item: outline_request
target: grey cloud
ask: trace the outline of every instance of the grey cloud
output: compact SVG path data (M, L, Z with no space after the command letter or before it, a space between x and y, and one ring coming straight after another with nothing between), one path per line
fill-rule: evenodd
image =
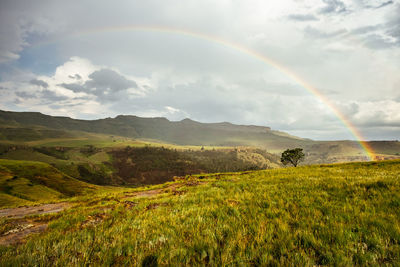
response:
M104 90L118 91L125 90L131 88L136 88L138 87L136 82L131 80L126 79L125 77L112 70L108 69L102 69L97 71L96 71L89 75L90 80L85 83L86 87L95 89L97 91L106 91Z
M37 35L42 37L52 30L52 29L57 23L56 19L50 23L47 19L53 15L45 15L47 16L38 15L44 12L48 14L52 12L48 11L44 11L42 4L50 6L49 2L45 0L40 4L29 3L24 1L2 0L0 3L0 63L10 62L20 58L20 53L25 47L29 46L30 43Z
M394 3L393 1L389 1L385 2L374 8L376 9L384 7L390 5Z
M400 120L396 121L389 120L388 116L383 112L382 111L378 111L373 114L362 120L355 121L355 125L362 127L400 127Z
M343 29L341 29L331 32L327 32L321 31L313 27L307 26L304 31L305 34L310 37L321 39L331 38L334 37L347 33L347 30Z
M30 84L36 85L40 87L47 88L50 86L45 82L41 80L37 79L32 79L30 82Z
M386 126L384 127L365 127L361 128L363 133L363 136L368 140L398 140L400 139L398 134L400 129L398 128L400 127L394 127Z
M64 106L56 104L52 104L54 105L49 105L50 108L55 109L59 109L64 107Z
M36 95L32 93L30 93L23 91L19 91L15 93L17 96L25 99L32 98L36 98Z
M287 95L283 96L273 93L271 94L266 90L251 91L244 95L241 92L245 87L239 90L227 90L225 86L214 83L208 78L204 78L195 82L177 85L172 87L162 86L156 91L152 92L144 98L141 98L134 101L122 100L116 103L111 107L114 112L125 114L134 114L146 116L146 110L159 111L160 115L164 114L162 107L169 106L179 109L183 112L171 115L164 115L171 119L181 119L188 116L193 119L205 122L213 122L228 121L241 124L249 124L266 125L278 129L291 123L293 117L299 114L308 113L302 117L307 117L307 125L302 124L303 128L316 127L315 121L320 122L320 113L315 105L315 98L305 95ZM321 122L324 124L331 125L325 117ZM303 116L297 116L295 120L299 119Z
M60 86L64 88L68 89L76 93L79 92L87 92L87 88L86 87L76 83L71 83L69 84L65 83L61 83L63 84L58 84L58 86Z
M287 17L291 20L298 21L318 21L319 19L315 16L311 14L292 14Z
M352 117L356 115L360 110L360 106L356 103L353 102L346 105L342 104L340 105L336 104L337 107L340 108L341 113L346 117Z
M68 97L64 96L57 95L55 92L51 91L46 89L46 90L41 91L41 93L40 94L42 99L44 99L52 101L60 101L68 99Z
M68 89L76 93L83 92L97 96L100 101L103 102L117 101L119 99L127 98L129 94L125 91L132 88L137 89L138 87L137 83L134 81L126 78L122 75L113 70L109 69L101 69L90 74L89 76L90 80L86 81L84 84L74 83L66 83L58 84L58 86ZM80 76L77 73L74 77Z
M386 25L387 27L386 33L396 39L396 43L399 47L400 45L400 4L397 4L395 8L394 8L390 18Z
M400 45L400 43L396 42L389 42L384 38L380 35L373 33L374 34L370 34L364 37L364 44L368 47L372 49L385 49L393 47L397 45Z
M381 24L377 24L379 25L371 25L367 26L359 27L355 29L350 32L352 34L364 34L368 33L381 29L383 25Z
M69 75L68 77L72 79L80 80L83 78L78 74L74 74L76 75Z
M365 8L376 9L377 9L390 5L395 3L391 0L388 1L380 3L377 5L370 4L368 3L364 5Z
M335 14L347 12L348 11L345 4L341 1L337 0L323 0L324 4L325 2L325 7L321 8L319 11L319 13L324 14L337 13Z
M372 49L385 49L400 46L400 16L397 15L400 14L400 5L397 5L396 7L388 18L387 22L379 24L365 26L354 29L349 33L359 35L364 42L366 46ZM394 39L385 38L387 37L391 37Z

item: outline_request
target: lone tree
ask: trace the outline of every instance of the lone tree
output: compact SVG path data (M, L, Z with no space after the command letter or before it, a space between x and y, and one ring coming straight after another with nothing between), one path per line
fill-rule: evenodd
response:
M296 168L299 163L299 162L304 160L305 155L302 148L297 148L293 149L288 149L282 153L281 158L281 162L285 165L289 164L290 162Z

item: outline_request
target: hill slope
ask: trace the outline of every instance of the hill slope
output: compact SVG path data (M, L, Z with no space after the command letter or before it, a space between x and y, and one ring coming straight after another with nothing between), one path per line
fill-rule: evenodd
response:
M212 265L216 266L233 265L284 265L305 266L328 265L348 266L359 265L400 265L400 161L377 162L313 166L241 173L221 174L191 177L146 192L126 189L79 199L74 207L59 216L49 217L50 223L47 232L30 238L26 244L18 247L0 247L0 264L10 266L22 264L31 265L128 265L139 266L172 265Z
M302 147L307 154L306 163L324 163L368 160L367 156L356 141L315 141L292 136L286 133L272 130L268 127L257 126L235 125L227 122L219 123L202 123L186 119L179 121L170 121L165 118L142 118L135 116L118 116L114 118L110 118L95 120L78 120L65 117L54 117L35 112L14 112L0 111L0 142L17 143L54 138L56 145L60 138L75 140L84 138L83 143L91 139L109 139L117 136L129 138L158 140L165 143L182 145L235 146L248 146L259 147L278 154L287 148ZM400 158L400 141L386 141L384 142L369 142L377 154L381 154L382 159Z
M53 167L45 163L28 161L21 161L0 159L0 207L24 205L35 202L52 201L81 194L87 191L95 189L96 187L77 180L62 173Z
M240 171L273 168L281 166L279 157L259 149L239 149L227 148L213 149L189 148L174 146L176 149L152 146L138 143L138 146L108 147L83 146L79 147L48 146L4 145L0 145L0 159L23 160L33 160L50 164L62 172L70 176L89 183L103 185L126 185L157 184L172 181L173 177L189 174L217 172Z
M166 142L184 145L247 145L256 144L262 142L285 143L286 145L299 143L307 141L300 138L292 136L283 132L273 131L268 127L254 126L236 125L229 123L202 123L186 119L179 121L170 121L165 118L142 118L135 116L124 116L120 115L115 118L110 118L88 121L90 120L78 120L65 117L55 117L46 115L36 112L14 112L0 111L0 121L4 126L0 130L0 134L6 139L13 139L18 140L24 138L13 135L17 132L28 132L28 129L34 127L46 127L43 129L37 128L30 133L25 133L25 138L33 140L45 136L64 135L68 135L68 131L83 131L88 132L122 136L134 138L143 138L160 140ZM57 129L57 132L49 129Z

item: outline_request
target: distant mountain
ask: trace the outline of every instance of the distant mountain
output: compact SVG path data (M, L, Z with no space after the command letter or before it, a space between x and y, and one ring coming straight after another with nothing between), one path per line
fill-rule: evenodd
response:
M135 138L160 140L160 141L182 145L209 145L232 146L267 146L271 145L270 149L280 149L281 147L294 146L311 141L297 137L293 136L286 133L272 130L268 127L248 125L235 125L227 122L217 123L202 123L187 119L180 121L170 121L165 118L143 118L135 116L131 116L121 115L114 118L108 118L96 120L79 120L66 117L59 117L46 115L36 112L18 112L0 111L0 122L2 125L0 133L4 139L16 139L20 133L22 128L24 133L19 139L39 139L45 137L68 136L72 134L66 131L80 131L113 135ZM30 133L28 129L33 129Z
M350 161L360 161L369 159L356 141L315 141L298 137L282 132L273 130L269 127L249 125L236 125L228 122L214 123L203 123L187 119L179 121L170 121L165 118L145 118L128 115L120 115L114 118L109 118L94 120L81 120L65 117L51 116L36 112L20 112L0 111L0 141L7 142L15 142L39 140L43 139L78 138L86 135L89 140L91 134L98 134L148 140L157 140L161 142L180 145L219 146L251 146L266 149L270 152L278 154L288 148L299 147L304 148L306 155L306 163L324 163ZM369 143L382 158L400 158L400 141L373 141Z

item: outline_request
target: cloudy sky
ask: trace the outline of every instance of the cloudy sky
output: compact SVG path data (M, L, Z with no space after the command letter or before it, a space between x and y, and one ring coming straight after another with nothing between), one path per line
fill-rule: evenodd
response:
M216 0L102 1L38 1L0 0L0 109L15 111L38 111L46 114L67 116L84 119L94 119L126 114L150 117L162 116L172 120L180 120L186 117L203 122L229 121L233 123L263 125L304 137L322 140L355 139L332 109L340 113L359 130L366 139L400 139L400 0L279 0L263 1ZM304 88L292 75L316 89L329 103ZM261 60L256 54L270 61Z

